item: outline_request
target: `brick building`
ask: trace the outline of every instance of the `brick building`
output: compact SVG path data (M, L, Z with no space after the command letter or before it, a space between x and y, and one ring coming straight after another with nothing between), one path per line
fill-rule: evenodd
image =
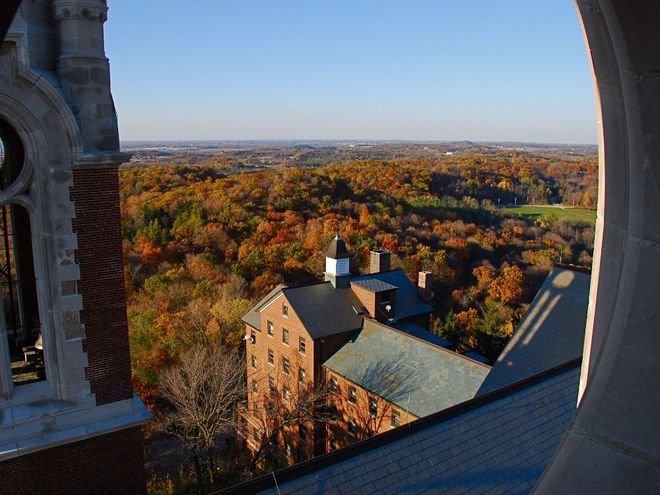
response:
M0 47L0 274L0 494L137 494L145 491L141 425L151 416L132 391L122 259L117 167L130 157L120 152L116 115L110 91L109 67L104 52L103 27L108 11L105 0L37 0L22 2Z
M325 282L299 287L277 286L243 317L246 327L246 360L249 394L246 408L243 413L241 431L251 449L267 446L290 463L324 453L364 437L381 432L442 408L473 397L490 367L444 348L451 344L428 332L432 278L429 272L420 272L418 286L414 285L401 269L391 270L388 251L371 252L370 274L351 276L350 256L342 239L336 236L326 251ZM320 414L295 414L302 404L308 411L311 402ZM437 401L425 399L431 393L444 399ZM315 396L313 391L323 389L322 397ZM374 380L374 372L382 379Z

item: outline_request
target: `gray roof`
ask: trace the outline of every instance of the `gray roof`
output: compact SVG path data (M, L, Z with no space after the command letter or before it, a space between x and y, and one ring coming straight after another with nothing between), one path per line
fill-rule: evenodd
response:
M433 493L473 495L482 494L526 494L532 491L569 425L575 410L580 368L577 360L484 397L474 399L453 408L312 460L229 489L224 493L300 494L313 493L336 494L369 493L396 494L418 494Z
M254 306L242 317L242 321L256 329L261 331L260 324L261 319L260 316L259 309L276 295L283 289L287 287L285 284L279 284L273 289Z
M331 242L328 247L326 251L325 256L335 259L350 258L350 254L346 248L345 242L337 235Z
M397 289L397 287L388 283L383 281L376 278L369 278L371 279L359 280L351 280L351 285L356 285L370 292L379 292L388 291L393 289Z
M413 321L406 321L404 322L391 325L394 328L401 331L423 340L425 340L440 347L449 348L455 346L452 342L437 335L425 329Z
M395 310L395 320L400 320L421 314L432 312L432 306L419 298L417 286L410 281L404 272L400 269L395 270L358 276L351 279L351 284L357 284L362 286L366 283L375 283L370 281L376 281L397 287Z
M422 417L473 398L491 368L453 352L419 339L370 319L365 319L363 328L353 336L323 364L326 368L342 376L418 417Z
M513 336L501 354L477 394L482 395L522 379L552 368L570 360L582 356L584 339L590 282L590 274L555 267L549 274L517 328Z
M359 329L362 324L362 317L358 312L362 310L362 305L357 297L348 289L335 289L330 282L326 282L307 286L283 289L284 295L312 338L315 339Z

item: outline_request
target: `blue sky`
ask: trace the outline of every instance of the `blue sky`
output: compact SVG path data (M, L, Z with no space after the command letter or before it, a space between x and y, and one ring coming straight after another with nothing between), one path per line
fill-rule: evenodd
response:
M122 139L371 139L523 141L567 143L596 143L596 121L590 68L573 0L187 0L109 0L109 19L106 25L106 49L111 65L112 83Z

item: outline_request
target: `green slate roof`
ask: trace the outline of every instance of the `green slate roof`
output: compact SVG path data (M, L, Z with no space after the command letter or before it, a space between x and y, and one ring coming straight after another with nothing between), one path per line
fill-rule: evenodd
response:
M419 417L425 416L473 398L489 371L490 367L370 319L365 319L363 328L357 332L323 364L326 368Z

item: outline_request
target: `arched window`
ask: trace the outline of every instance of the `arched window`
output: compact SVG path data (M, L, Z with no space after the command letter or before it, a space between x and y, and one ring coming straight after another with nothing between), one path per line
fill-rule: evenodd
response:
M36 285L36 279L32 243L30 213L19 202L21 195L26 193L30 183L18 179L24 175L25 158L23 146L17 132L5 121L0 120L0 338L0 394L7 397L14 386L40 381L46 379Z

